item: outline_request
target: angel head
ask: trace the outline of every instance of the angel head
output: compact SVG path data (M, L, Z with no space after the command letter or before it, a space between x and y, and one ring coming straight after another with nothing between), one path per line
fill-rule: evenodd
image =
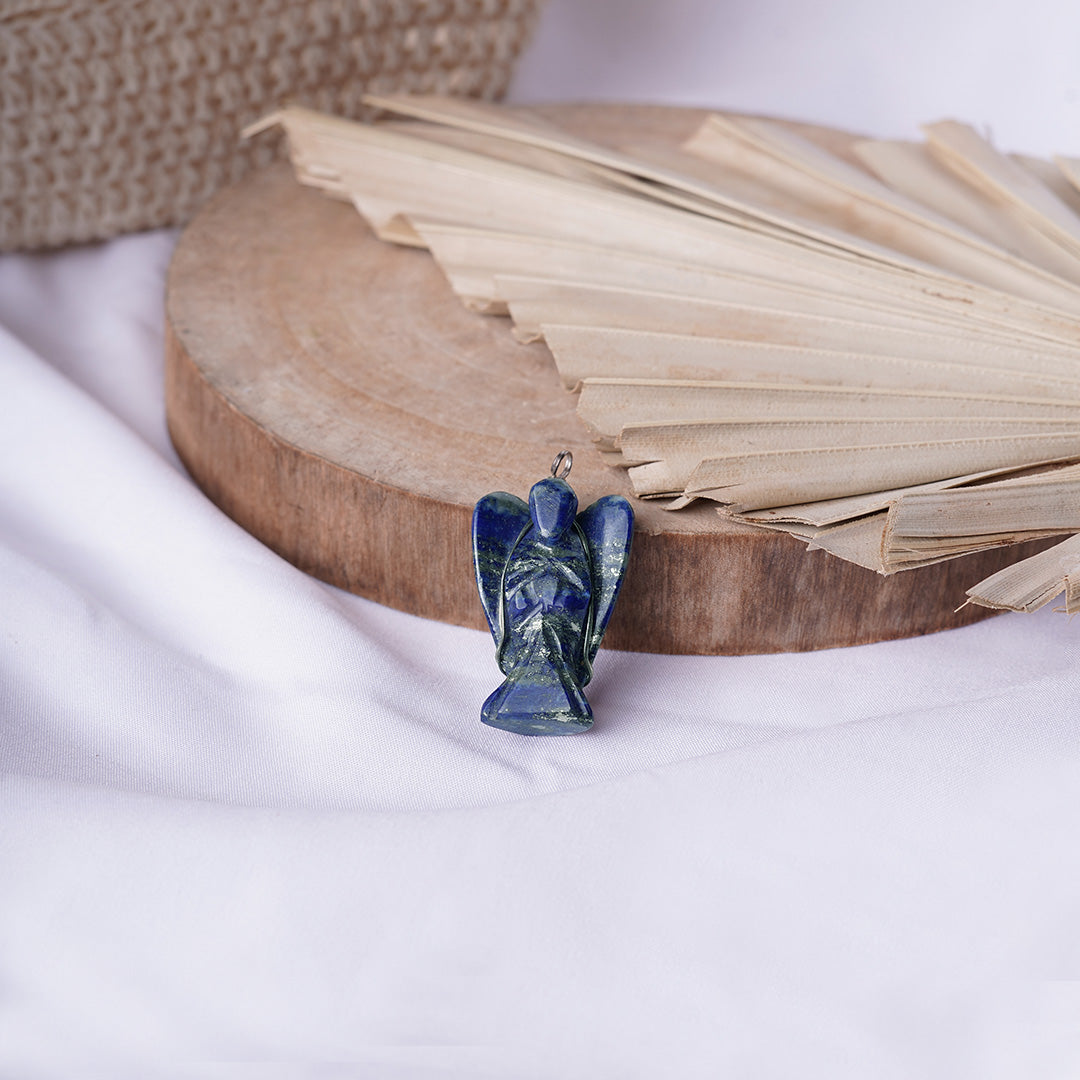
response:
M533 523L544 539L552 539L560 537L573 523L577 514L578 502L576 495L568 483L560 478L550 477L537 482L532 488L529 495L529 511Z

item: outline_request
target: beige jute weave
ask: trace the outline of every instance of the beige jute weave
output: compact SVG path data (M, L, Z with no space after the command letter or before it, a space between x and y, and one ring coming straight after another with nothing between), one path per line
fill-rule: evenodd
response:
M542 0L0 0L0 250L45 248L186 221L213 192L276 156L278 141L268 135L241 143L239 130L282 102L294 102L352 117L364 115L360 96L367 90L448 93L493 98L502 94Z

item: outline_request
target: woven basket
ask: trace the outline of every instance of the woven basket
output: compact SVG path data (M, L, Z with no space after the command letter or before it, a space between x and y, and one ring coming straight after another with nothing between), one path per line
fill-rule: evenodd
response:
M0 5L0 250L41 248L105 238L126 231L182 223L214 191L276 156L278 141L264 136L241 144L239 130L285 100L353 117L363 115L360 97L366 90L450 93L495 98L504 91L514 62L531 29L540 0L66 0L8 0Z

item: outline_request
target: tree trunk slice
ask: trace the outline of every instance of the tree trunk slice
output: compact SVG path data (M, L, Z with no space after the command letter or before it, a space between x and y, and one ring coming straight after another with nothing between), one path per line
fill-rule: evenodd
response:
M166 401L171 440L196 483L233 519L293 564L334 585L406 612L474 628L485 626L472 572L470 526L473 504L488 491L506 490L524 497L560 449L574 451L573 483L582 507L605 493L632 494L624 471L603 465L544 344L518 345L506 319L479 316L464 309L427 253L378 242L352 207L300 186L284 164L257 174L217 196L187 228L177 247L167 282ZM632 498L637 520L630 570L605 642L612 648L664 653L731 654L808 650L910 636L975 622L990 612L962 604L965 587L1035 549L1030 545L971 556L885 578L804 545L791 537L727 522L706 502L676 513ZM680 142L705 113L653 107L565 106L539 110L596 139L618 141L660 136ZM816 133L842 151L846 136Z

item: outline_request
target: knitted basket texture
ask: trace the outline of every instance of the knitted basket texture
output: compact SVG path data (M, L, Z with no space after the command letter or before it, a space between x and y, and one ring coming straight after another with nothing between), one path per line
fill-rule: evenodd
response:
M43 248L110 237L122 232L182 223L216 190L275 158L280 141L271 135L240 142L240 129L287 101L354 118L366 114L360 99L365 90L440 93L496 98L505 90L514 63L532 27L540 0L0 0L0 250Z

